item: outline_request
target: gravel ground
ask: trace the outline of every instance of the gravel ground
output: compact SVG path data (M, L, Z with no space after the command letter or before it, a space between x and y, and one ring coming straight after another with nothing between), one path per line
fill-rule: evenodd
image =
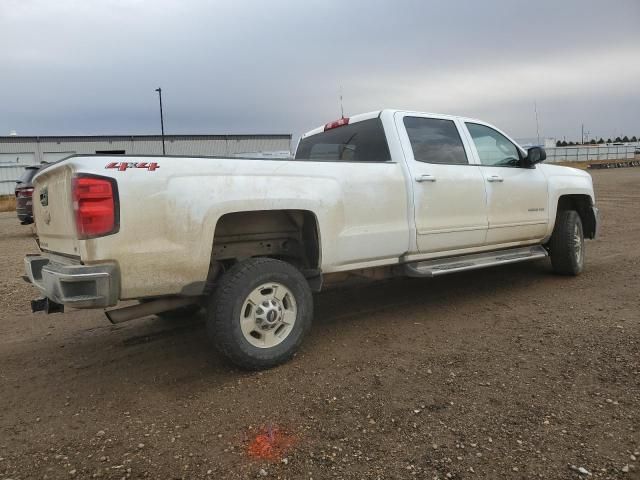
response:
M37 250L28 227L20 226L12 214L0 214L0 479L63 478L284 478L295 479L460 478L640 478L640 167L593 173L603 218L601 237L587 244L587 270L577 278L554 277L546 261L428 279L403 279L317 295L315 326L294 361L263 373L245 373L228 366L209 346L201 316L172 322L149 318L111 327L100 311L73 311L63 315L30 314L29 303L36 291L21 280L23 254ZM292 446L276 461L257 460L248 454L248 443L266 428L288 433Z

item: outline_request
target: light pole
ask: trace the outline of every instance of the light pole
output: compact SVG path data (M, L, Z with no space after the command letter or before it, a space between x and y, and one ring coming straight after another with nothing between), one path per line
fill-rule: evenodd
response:
M159 96L160 112L161 127L162 141L162 145L163 157L166 153L165 152L165 146L164 127L163 120L162 99L162 90L159 86L155 91L158 92Z

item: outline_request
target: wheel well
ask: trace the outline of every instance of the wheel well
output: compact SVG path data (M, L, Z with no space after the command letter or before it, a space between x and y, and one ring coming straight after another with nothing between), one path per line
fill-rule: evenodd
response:
M284 260L298 267L308 277L314 276L313 273L318 271L320 260L320 247L317 220L313 212L302 210L263 210L255 211L235 212L223 215L217 222L213 241L210 272L214 271L213 277L220 271L220 264L226 269L236 262L253 257L269 257Z
M596 231L596 220L592 208L592 201L590 195L578 194L572 194L570 195L564 195L559 198L557 212L568 210L575 210L580 216L583 226L584 236L587 238L594 238Z

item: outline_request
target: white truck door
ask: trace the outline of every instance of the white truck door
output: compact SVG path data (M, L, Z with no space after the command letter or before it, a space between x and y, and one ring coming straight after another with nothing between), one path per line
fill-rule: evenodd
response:
M488 226L486 207L485 181L478 165L474 164L467 141L460 133L458 121L454 117L398 112L395 115L396 126L412 180L417 243L419 253L447 252L480 246L484 245Z
M549 219L547 208L548 198L547 180L541 170L534 167L526 167L522 165L523 151L505 135L489 125L474 121L464 121L469 140L473 143L473 154L479 164L486 184L489 228L487 235L487 244L491 245L515 242L539 241L546 235Z

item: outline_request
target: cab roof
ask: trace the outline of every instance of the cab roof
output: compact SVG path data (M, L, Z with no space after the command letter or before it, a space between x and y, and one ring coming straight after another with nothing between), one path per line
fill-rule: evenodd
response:
M344 125L346 123L351 124L370 119L380 117L384 114L388 114L392 115L398 112L412 114L429 115L452 118L461 119L465 121L471 121L485 123L485 122L476 119L447 114L428 112L414 111L403 109L383 109L355 115L333 121L309 131L303 134L301 138L303 138L323 132L329 129Z

